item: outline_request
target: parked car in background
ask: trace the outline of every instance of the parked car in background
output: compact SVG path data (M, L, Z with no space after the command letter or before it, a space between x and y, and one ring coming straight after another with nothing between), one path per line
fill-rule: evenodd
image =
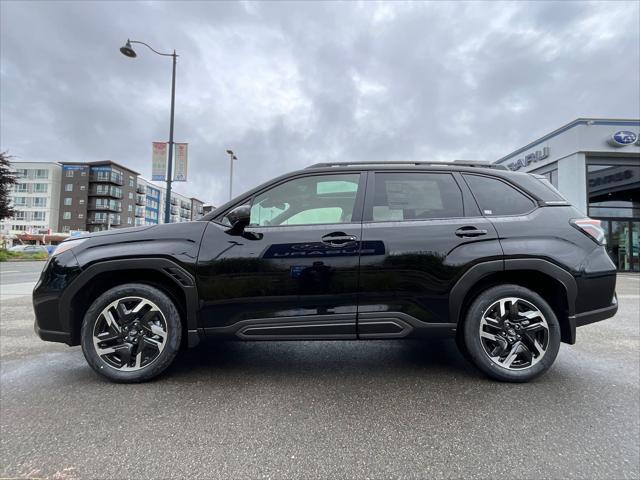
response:
M13 252L25 254L33 254L44 253L49 255L49 251L46 246L38 245L19 245L8 248L8 251Z
M206 337L251 340L337 340L454 337L466 358L489 376L502 381L525 382L545 372L555 360L561 342L574 344L577 327L614 316L618 307L615 293L616 269L604 247L604 234L597 221L586 218L566 201L544 177L474 163L375 163L319 164L275 179L247 192L194 222L105 231L68 240L59 245L36 285L33 296L37 334L43 339L81 346L86 359L96 372L116 382L139 382L155 377L170 365L182 345L193 347Z

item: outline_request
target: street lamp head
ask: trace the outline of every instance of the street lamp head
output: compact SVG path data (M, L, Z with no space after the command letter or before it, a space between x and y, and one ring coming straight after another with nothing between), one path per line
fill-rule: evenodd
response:
M232 155L233 155L233 151L229 149L227 149L226 152L227 154Z
M135 51L133 49L129 40L127 40L126 44L122 47L120 49L121 53L126 56L131 58L135 58L137 55Z

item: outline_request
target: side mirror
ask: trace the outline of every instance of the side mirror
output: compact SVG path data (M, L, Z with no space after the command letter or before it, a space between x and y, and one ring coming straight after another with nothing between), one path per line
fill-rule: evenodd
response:
M231 230L230 228L229 233L235 234L239 234L243 232L244 228L249 224L250 220L251 209L250 205L246 204L237 207L232 210L226 215L231 225Z

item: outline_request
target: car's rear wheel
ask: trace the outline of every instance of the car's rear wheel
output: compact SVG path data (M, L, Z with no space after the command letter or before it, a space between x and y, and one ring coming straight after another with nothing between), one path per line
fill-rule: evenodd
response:
M89 365L98 373L114 381L129 383L146 381L162 373L173 361L179 349L182 331L179 313L174 304L168 296L156 288L143 284L125 284L111 289L96 299L85 314L81 334L82 350Z
M546 301L537 293L517 285L500 285L482 292L471 305L467 313L463 327L463 339L469 358L481 370L492 378L503 381L520 382L529 381L546 371L553 363L558 353L560 342L560 327L555 314Z

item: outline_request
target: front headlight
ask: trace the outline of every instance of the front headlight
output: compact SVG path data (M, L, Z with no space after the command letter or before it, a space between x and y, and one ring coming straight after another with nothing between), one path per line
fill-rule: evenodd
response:
M87 238L80 238L82 239L67 240L58 245L54 251L51 256L55 256L60 254L70 249L79 245L87 240Z

